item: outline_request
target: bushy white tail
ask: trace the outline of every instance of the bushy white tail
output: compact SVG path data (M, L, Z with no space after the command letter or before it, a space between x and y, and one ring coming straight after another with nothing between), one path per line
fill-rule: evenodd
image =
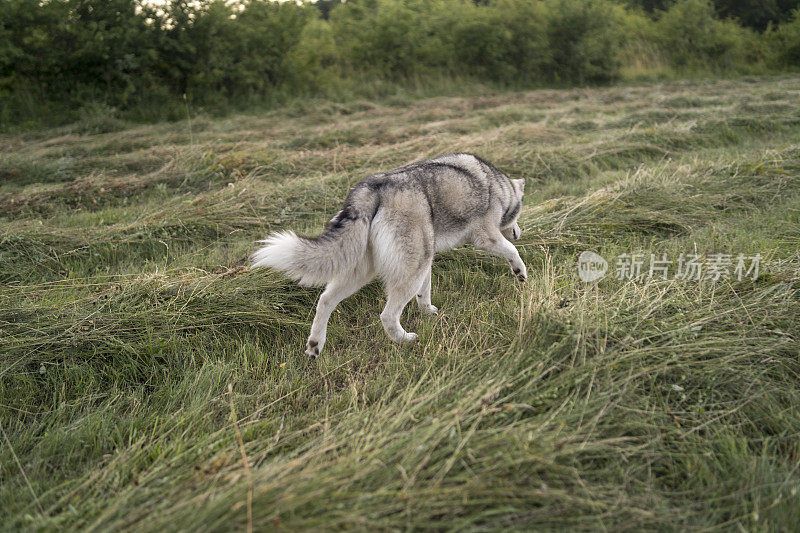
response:
M366 252L369 229L369 220L362 218L355 218L331 227L318 237L308 238L297 236L292 230L272 234L266 240L258 241L266 245L250 256L252 267L271 267L282 272L288 277L299 282L303 286L323 285L335 278L351 275L363 260Z

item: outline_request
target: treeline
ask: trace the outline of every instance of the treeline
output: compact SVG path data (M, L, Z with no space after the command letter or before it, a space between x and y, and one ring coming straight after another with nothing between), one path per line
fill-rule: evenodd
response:
M759 30L765 30L771 25L778 25L791 19L792 11L798 7L798 0L711 0L718 18L734 18L744 26ZM627 0L628 4L635 7L640 7L651 13L659 11L666 11L674 4L676 0Z
M623 77L678 75L694 72L767 72L800 67L800 0L733 1L687 0L356 0L309 3L217 0L213 1L177 0L168 3L137 0L1 0L0 9L0 121L5 124L48 118L74 119L86 105L120 110L143 119L172 118L181 114L185 102L210 108L275 101L298 95L342 96L365 93L387 83L425 85L429 80L456 79L509 87L604 83Z

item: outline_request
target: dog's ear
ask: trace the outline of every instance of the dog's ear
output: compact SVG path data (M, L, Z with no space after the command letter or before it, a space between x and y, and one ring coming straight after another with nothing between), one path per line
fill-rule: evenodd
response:
M511 181L517 193L520 198L523 196L524 190L525 180L523 179L511 179Z

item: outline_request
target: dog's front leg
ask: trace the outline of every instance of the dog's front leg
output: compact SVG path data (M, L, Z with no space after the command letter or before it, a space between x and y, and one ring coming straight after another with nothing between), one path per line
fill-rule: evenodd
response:
M515 246L505 238L499 230L492 232L475 236L473 242L476 247L493 255L505 258L510 265L513 272L519 281L526 281L527 277L527 270Z

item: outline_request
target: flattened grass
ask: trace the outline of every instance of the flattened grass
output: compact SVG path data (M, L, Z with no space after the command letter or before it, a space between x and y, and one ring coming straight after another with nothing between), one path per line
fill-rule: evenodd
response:
M231 530L248 525L248 498L252 499L252 526L262 529L681 529L694 528L790 530L800 521L800 294L800 126L796 77L742 81L700 82L591 90L539 91L483 97L317 106L232 119L133 128L115 127L2 139L0 202L4 223L0 232L0 503L5 527L13 529ZM286 227L313 234L337 211L348 188L369 173L442 152L474 150L528 183L519 247L531 275L526 285L515 283L503 262L466 248L442 254L434 264L433 299L441 314L428 319L410 305L402 321L421 336L414 346L397 347L385 339L378 317L384 296L376 283L344 302L332 318L325 355L312 364L301 353L318 290L302 289L267 271L247 271L242 262L265 232ZM612 261L621 253L760 253L764 259L758 280L622 280L613 275L588 286L576 278L576 256L588 248Z

